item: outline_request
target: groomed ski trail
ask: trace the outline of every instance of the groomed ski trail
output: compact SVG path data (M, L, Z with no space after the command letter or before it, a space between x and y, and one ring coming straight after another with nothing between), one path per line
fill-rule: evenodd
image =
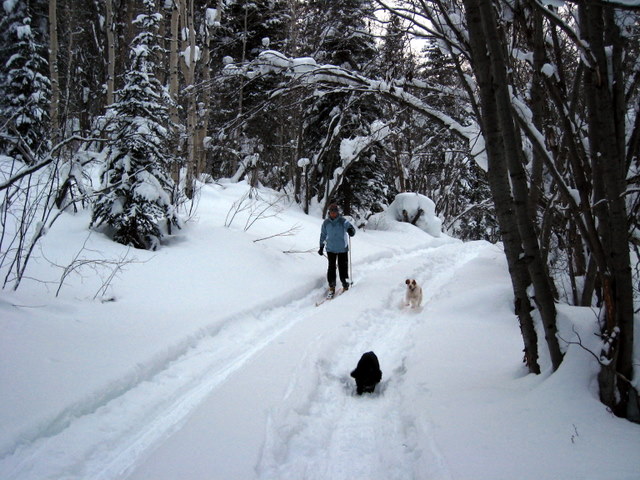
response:
M266 428L266 438L255 473L260 478L276 478L270 475L277 470L277 478L354 478L370 468L370 461L354 462L347 446L359 445L362 454L378 462L393 462L398 465L398 478L417 478L414 472L435 470L430 478L449 478L434 446L426 455L418 449L417 432L425 433L422 425L402 415L402 390L395 387L402 383L403 355L410 345L410 330L420 319L419 313L401 309L402 287L392 288L387 299L368 299L366 285L374 282L402 283L405 275L415 277L425 290L424 306L433 295L439 295L451 273L474 255L476 250L457 243L392 255L357 266L358 289L317 310L313 305L318 289L296 300L261 312L232 315L222 324L178 351L172 360L153 373L125 383L111 394L71 407L41 435L24 442L0 460L0 479L123 479L134 471L140 458L179 430L193 411L264 349L293 327L337 309L353 310L352 320L339 327L340 338L329 335L325 344L322 335L303 348L306 356L291 378L287 396L274 404ZM362 352L374 349L383 363L383 380L375 397L355 397L348 374ZM307 365L313 365L318 381L311 398L296 398L300 384L308 380ZM314 470L299 467L288 459L306 444L315 446L307 457ZM387 427L401 431L407 440L403 445L385 445L384 440ZM328 417L334 427L330 432L321 432Z
M313 346L308 346L303 364L293 378L281 406L270 415L266 441L257 470L261 480L274 479L337 480L359 478L393 480L423 479L448 480L452 477L424 419L412 418L404 406L413 399L403 397L403 377L406 371L405 356L414 346L410 333L421 322L429 321L421 313L432 298L447 294L447 285L467 262L477 256L477 247L458 244L424 250L371 263L360 268L357 297L344 297L325 308L353 311L352 318L336 332L317 339ZM349 376L360 355L372 349L380 359L383 378L373 395L356 396L354 382ZM406 277L415 278L425 291L422 307L414 310L404 306L404 281ZM367 285L379 283L396 284L385 299L367 295ZM310 383L317 382L312 397L305 396ZM309 371L314 373L309 380Z
M111 398L98 399L90 411L84 411L85 406L65 412L65 419L56 421L63 426L51 425L50 432L20 446L12 453L0 459L0 476L3 480L86 479L119 479L150 446L174 432L193 409L219 385L241 368L249 359L293 325L300 316L300 312L307 310L311 295L281 307L272 308L256 315L243 314L230 317L224 324L185 349L158 372L131 385Z

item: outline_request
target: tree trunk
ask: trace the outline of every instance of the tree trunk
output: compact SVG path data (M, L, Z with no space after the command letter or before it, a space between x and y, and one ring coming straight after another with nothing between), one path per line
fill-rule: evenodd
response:
M196 153L197 133L196 129L197 125L197 94L192 87L195 85L195 72L196 60L195 56L196 48L196 41L194 11L194 0L186 0L182 5L182 10L181 19L183 19L182 29L187 32L188 37L183 43L182 53L188 46L189 52L188 61L185 57L183 64L183 76L185 79L185 88L190 90L187 96L187 118L186 127L187 149L186 155L187 161L185 187L185 193L188 198L193 198L194 192L195 180L197 176L197 157Z
M114 33L115 27L113 13L113 0L105 0L106 18L107 50L107 78L106 83L107 87L106 98L106 106L111 106L114 102L115 74L115 42Z
M54 145L59 141L60 134L59 119L59 108L60 88L58 70L58 53L59 47L58 36L57 13L57 0L49 0L49 63L51 90L50 111L51 133L51 138Z
M545 267L543 263L529 205L529 192L526 175L523 165L523 159L521 139L517 131L512 110L507 73L507 66L503 53L506 43L499 36L491 0L478 0L484 34L491 64L492 91L503 145L503 159L507 161L513 196L517 225L524 250L524 258L535 290L535 302L539 310L544 328L546 340L554 371L560 366L563 357L557 336L555 301Z
M634 327L633 292L629 250L629 227L624 195L626 184L624 81L621 61L623 41L614 19L614 8L588 3L581 7L581 31L593 55L595 63L585 70L585 96L587 100L591 154L594 178L594 199L607 266L605 271L600 271L605 305L605 320L602 332L604 343L601 359L603 360L599 378L600 398L616 414L640 423L638 393L629 382L633 379L633 349Z
M181 10L179 0L172 2L170 31L169 54L169 92L170 96L173 101L170 107L170 118L172 123L176 125L179 123L178 110L179 67L179 36L180 14Z
M207 24L207 20L204 21L203 29L205 36L201 61L203 66L202 82L205 87L202 102L202 106L200 109L196 141L196 177L204 172L206 168L206 153L204 147L204 142L208 129L211 100L211 96L209 92L211 76L210 54L212 33L210 29L215 27L221 20L221 12L223 7L222 0L217 1L216 16L213 26Z
M525 361L531 373L539 373L537 337L531 315L531 305L527 292L531 279L523 258L522 242L518 228L510 186L503 142L497 108L490 64L480 12L476 0L464 0L470 41L472 62L479 88L481 111L480 121L487 150L488 166L488 178L498 221L513 288L515 312L519 319L521 331L523 337Z
M169 115L172 128L179 128L180 122L178 112L179 98L178 100L179 82L179 37L180 15L182 10L180 4L180 0L176 0L171 3L170 29L169 52L169 95L172 101L169 107ZM174 162L171 168L171 175L175 185L180 185L180 171L182 166L182 162ZM182 150L180 141L178 141L175 150L176 156L180 156ZM179 140L178 135L174 136Z
M533 116L533 123L538 131L544 132L544 110L546 104L543 99L544 94L543 85L543 81L541 77L542 68L545 62L544 37L542 15L537 9L532 9L532 15L533 29L531 42L533 45L533 74L530 91L531 101L531 108ZM532 213L534 216L531 221L535 222L535 214L536 208L540 202L543 186L543 163L540 153L534 149L532 153L531 185L529 202L532 208Z

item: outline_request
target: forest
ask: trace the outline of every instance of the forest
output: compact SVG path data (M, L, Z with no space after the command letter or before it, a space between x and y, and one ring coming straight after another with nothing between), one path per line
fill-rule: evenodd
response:
M39 240L62 213L90 209L92 221L88 228L99 230L115 241L135 248L154 249L194 214L201 182L239 181L276 190L307 213L335 201L364 229L370 216L384 210L400 192L417 192L433 199L445 232L463 240L484 240L502 243L512 281L515 312L523 338L525 364L531 373L540 373L538 345L545 344L556 370L564 357L557 337L556 303L589 306L598 311L601 345L598 381L600 400L617 415L640 423L638 359L634 329L640 310L640 115L640 3L630 0L216 0L4 0L0 20L0 271L3 288L18 288ZM539 342L536 324L541 324L545 342Z

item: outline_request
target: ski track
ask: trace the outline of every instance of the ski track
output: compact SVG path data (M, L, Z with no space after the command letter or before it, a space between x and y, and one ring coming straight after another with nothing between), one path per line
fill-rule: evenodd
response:
M403 407L412 398L404 398L402 385L406 371L404 355L413 348L410 331L424 319L421 313L432 299L447 294L446 285L454 279L459 268L477 255L477 247L465 248L459 246L445 254L446 246L423 250L378 261L361 268L357 289L365 289L368 282L385 282L402 277L408 271L422 285L424 292L422 308L413 311L404 306L404 284L391 290L389 295L361 311L346 328L351 337L341 339L331 350L322 352L324 338L317 339L315 368L318 385L310 399L304 396L308 388L297 388L297 384L308 383L308 371L303 366L292 379L282 408L272 413L267 424L266 441L256 470L260 479L300 480L327 479L337 480L359 478L393 480L421 479L448 480L452 478L430 432L429 425L422 419L410 418ZM347 373L355 367L360 354L373 349L381 361L383 378L373 395L356 396L354 383ZM302 398L292 400L287 397L300 390ZM313 355L308 353L305 364L313 360ZM341 299L346 301L351 292ZM458 256L450 257L454 250Z
M401 384L404 371L402 352L408 351L410 331L420 317L401 308L402 286L357 315L346 328L357 333L329 354L330 360L314 358L312 348L307 350L306 359L294 374L287 395L293 398L301 379L308 374L303 367L313 362L319 379L312 396L295 405L293 411L275 411L268 419L265 444L256 471L260 478L303 479L377 478L400 479L416 478L417 471L430 473L429 478L448 479L448 474L433 443L427 452L420 452L416 431L425 436L425 428L403 414L403 396L400 388L386 388L391 384ZM16 447L14 451L0 459L0 478L7 480L78 479L82 478L105 479L122 478L145 451L179 429L189 414L218 386L270 343L292 327L317 312L314 302L320 291L316 289L301 298L255 314L233 315L221 327L184 347L171 362L115 393L111 391L94 400L91 409L84 405L64 413L65 424L41 429L41 435ZM464 249L457 245L448 254L457 253L453 258L442 252L445 245L380 258L359 266L356 290L379 277L389 277L389 271L409 263L414 276L425 290L423 309L433 295L438 295L457 267L472 257L477 248ZM373 396L356 397L348 372L355 366L354 352L366 352L374 341L383 338L376 352L386 363L382 365L383 379ZM356 292L349 293L319 308L333 307ZM386 440L400 437L407 440L399 445L390 445ZM401 351L393 350L392 345L403 345ZM293 400L284 398L285 406Z
M300 311L308 309L314 294L307 294L303 299L253 315L232 316L221 328L202 338L154 375L140 381L113 398L107 398L102 402L98 400L94 409L86 413L79 411L71 413L64 428L50 435L45 434L51 429L44 429L41 437L17 447L13 453L0 459L0 478L8 480L93 478L98 479L119 478L146 449L179 428L189 413L200 404L202 400L257 353L303 317Z

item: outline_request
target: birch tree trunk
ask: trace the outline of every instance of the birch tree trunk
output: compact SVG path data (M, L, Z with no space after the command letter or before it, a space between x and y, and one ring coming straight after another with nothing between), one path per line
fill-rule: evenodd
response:
M183 68L183 75L185 79L185 89L188 90L187 99L187 118L186 127L187 149L186 155L187 161L185 191L188 198L193 198L194 193L195 181L197 174L196 138L197 134L197 95L194 88L195 84L196 50L196 41L194 11L194 0L187 0L183 4L184 10L181 16L184 20L183 28L187 33L187 38L184 44L185 48L182 49L184 57ZM185 55L188 50L188 56Z
M181 0L175 0L170 4L172 5L171 14L169 51L169 95L173 101L169 109L171 122L175 125L179 125L178 110L179 67L179 33L181 6Z
M169 62L168 66L169 70L169 95L172 101L169 107L169 115L172 127L179 130L180 120L178 112L179 98L179 62L180 58L179 53L180 16L182 11L181 2L184 0L173 0L171 4L169 44ZM176 186L180 186L180 173L183 162L175 161L171 167L171 176ZM174 149L177 158L181 158L181 140L178 134L173 135L178 141Z
M115 27L113 13L113 0L105 0L106 18L107 50L107 77L106 82L107 86L106 101L106 105L108 106L114 103L115 73L115 44L114 31Z
M196 139L197 152L196 156L197 160L196 165L196 175L199 175L205 171L206 167L206 154L204 146L204 141L207 134L209 122L209 113L211 102L210 86L211 78L210 51L211 47L212 33L211 29L217 28L221 20L221 13L224 5L222 0L218 0L216 7L216 16L213 20L213 25L208 24L209 19L206 17L204 27L205 39L201 61L203 66L202 83L204 87L204 94L202 100L202 106L199 110L199 118Z
M49 0L49 61L51 92L50 109L51 133L52 144L58 143L60 135L59 116L60 85L58 71L58 53L59 49L57 17L57 0Z

